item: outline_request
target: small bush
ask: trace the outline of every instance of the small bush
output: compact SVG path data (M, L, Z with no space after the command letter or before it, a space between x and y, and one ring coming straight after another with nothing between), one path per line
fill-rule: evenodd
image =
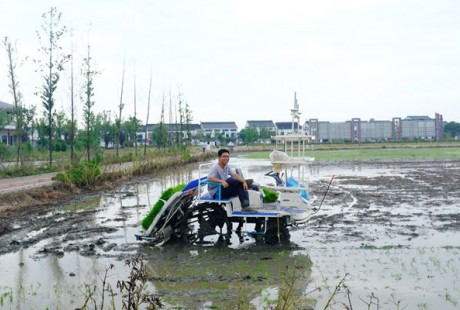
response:
M121 162L128 162L133 161L134 158L134 154L131 152L123 154L122 154L121 158Z
M70 184L74 185L81 188L86 188L97 183L101 177L101 172L98 164L94 162L90 161L85 161L75 168L71 168L66 171L58 173L56 177L56 180L63 183Z
M188 150L187 148L186 150L184 150L181 156L182 159L187 162L191 160L192 158L192 156Z
M55 142L54 149L57 152L66 152L67 148L67 145L65 141L61 139L60 139Z

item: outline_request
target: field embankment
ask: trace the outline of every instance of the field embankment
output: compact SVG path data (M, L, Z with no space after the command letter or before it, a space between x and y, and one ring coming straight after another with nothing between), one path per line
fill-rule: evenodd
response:
M43 206L60 202L70 199L76 196L87 195L94 193L111 189L118 185L138 177L145 176L169 169L174 169L189 163L202 161L216 156L212 151L207 153L196 153L185 156L179 153L142 160L106 165L100 168L100 174L95 183L85 187L78 187L73 184L64 182L59 182L55 180L56 173L51 173L22 177L4 179L0 180L0 214L15 212L24 209L39 208Z

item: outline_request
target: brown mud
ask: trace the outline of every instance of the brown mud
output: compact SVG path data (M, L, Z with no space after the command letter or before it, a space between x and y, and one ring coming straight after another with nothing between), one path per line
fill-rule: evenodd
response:
M377 162L341 163L336 166L356 165L357 175L337 175L322 208L308 225L309 237L324 235L329 239L355 240L364 243L380 238L365 229L367 224L380 224L386 228L385 234L393 234L408 238L418 237L420 228L427 227L439 231L460 230L460 163L456 161L393 161L385 162ZM98 239L100 234L117 228L112 228L88 226L88 219L98 210L92 209L75 212L59 212L63 205L90 202L100 196L99 192L88 191L77 193L56 186L46 188L36 189L1 196L0 229L0 254L7 253L36 243L44 239L65 235L70 231L73 239L93 239L86 245L81 245L77 248L89 247L93 244L102 248L107 247L106 241ZM317 194L313 205L318 204L327 185L328 179L313 181L310 185L310 191ZM365 176L366 166L391 171L387 175ZM132 215L128 206L125 211L112 220L117 221L125 221ZM409 214L402 214L396 211L402 205L418 206ZM21 241L21 237L32 231L47 230L45 232ZM438 213L437 206L452 206L449 211ZM135 182L142 182L148 178L136 178L123 186L127 187ZM124 195L135 195L129 191L123 194L123 188L115 191ZM76 250L74 246L60 249L66 251ZM352 216L343 209L354 209ZM92 255L91 251L83 251L83 255ZM324 164L316 162L316 168ZM423 220L415 221L414 216ZM323 166L331 166L329 162ZM400 175L394 172L401 171Z
M135 242L130 233L138 230L138 222L132 219L142 210L143 215L151 208L145 203L124 203L118 212L101 217L97 214L107 206L91 207L101 202L101 193L83 193L77 196L67 195L57 188L40 189L3 198L3 205L10 203L17 206L0 213L0 255L38 245L33 258L38 260L43 257L54 256L61 257L71 253L92 258L113 259L117 261L139 253L151 262L151 278L159 292L165 295L169 292L180 300L195 299L205 295L203 303L213 294L222 294L232 284L263 282L265 273L237 272L236 268L241 268L241 264L254 264L254 256L259 263L266 261L276 261L277 252L286 250L290 252L325 247L337 245L361 249L410 247L415 245L449 247L456 246L447 238L432 240L433 235L459 234L460 230L460 161L423 160L417 161L319 162L310 167L313 177L310 186L314 206L318 207L329 180L324 176L335 174L335 179L318 213L305 225L294 227L291 231L293 246L274 250L261 247L239 253L234 251L235 243L230 248L221 250L215 261L203 254L200 246L178 250L160 250ZM104 193L105 197L122 200L135 200L136 194L132 185L150 182L147 177L135 179L111 191ZM233 257L244 255L236 260L239 264L230 274L223 274L216 271L222 257ZM190 258L190 251L196 251L202 262L203 270L215 269L204 272L193 271L199 262L187 269L178 267L177 260L187 262ZM128 241L112 235L120 235L123 230L129 230ZM197 283L211 283L207 288L193 286ZM95 223L94 217L100 217L100 222ZM234 294L228 300L240 298ZM171 292L171 286L180 289ZM281 274L274 278L280 282ZM54 240L48 243L40 243L45 240ZM105 204L111 204L107 198ZM216 293L216 287L222 288ZM291 260L286 253L287 261ZM255 252L263 254L255 256Z

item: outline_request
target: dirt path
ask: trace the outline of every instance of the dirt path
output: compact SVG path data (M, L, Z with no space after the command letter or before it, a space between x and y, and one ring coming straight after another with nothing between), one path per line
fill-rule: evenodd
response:
M57 173L48 173L44 174L34 175L31 176L17 177L5 179L0 179L0 195L10 193L33 189L47 187L53 185L55 181L53 179ZM133 167L133 162L127 162L129 163L116 164L104 166L102 169L105 172L112 172L127 171Z
M0 179L0 216L10 216L15 212L20 212L22 209L29 210L66 200L74 196L78 196L80 192L70 192L66 189L60 188L58 183L53 179L57 173L49 173L29 176ZM109 165L102 167L103 172L123 172L127 171L133 167L133 162Z
M48 173L46 174L34 175L32 176L18 177L6 179L0 179L0 195L2 194L26 190L53 185L54 181L52 179L57 173Z

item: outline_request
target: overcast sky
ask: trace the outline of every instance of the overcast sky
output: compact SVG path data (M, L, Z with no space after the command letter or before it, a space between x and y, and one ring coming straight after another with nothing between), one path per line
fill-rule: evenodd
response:
M460 0L391 0L379 1L365 0L293 1L249 0L207 1L181 0L78 0L0 0L0 37L9 36L17 45L18 57L28 59L17 71L25 103L41 106L39 97L34 94L42 83L32 60L40 57L36 52L40 45L36 33L43 21L41 16L53 5L62 13L62 24L73 29L74 35L76 73L80 74L81 60L85 56L88 40L99 75L95 79L96 111L116 110L119 102L124 57L126 61L124 100L126 116L133 115L134 70L136 74L138 118L145 122L150 68L153 74L150 123L158 122L163 95L169 113L169 93L175 106L179 93L193 111L194 121L235 121L240 128L248 120L290 121L290 110L296 91L303 121L310 118L333 121L344 121L353 118L387 120L397 116L442 114L447 121L460 121ZM8 87L6 54L3 47L0 51L0 101L13 102ZM69 111L69 75L67 71L60 80L57 108ZM70 51L71 40L68 33L62 40L62 46Z

